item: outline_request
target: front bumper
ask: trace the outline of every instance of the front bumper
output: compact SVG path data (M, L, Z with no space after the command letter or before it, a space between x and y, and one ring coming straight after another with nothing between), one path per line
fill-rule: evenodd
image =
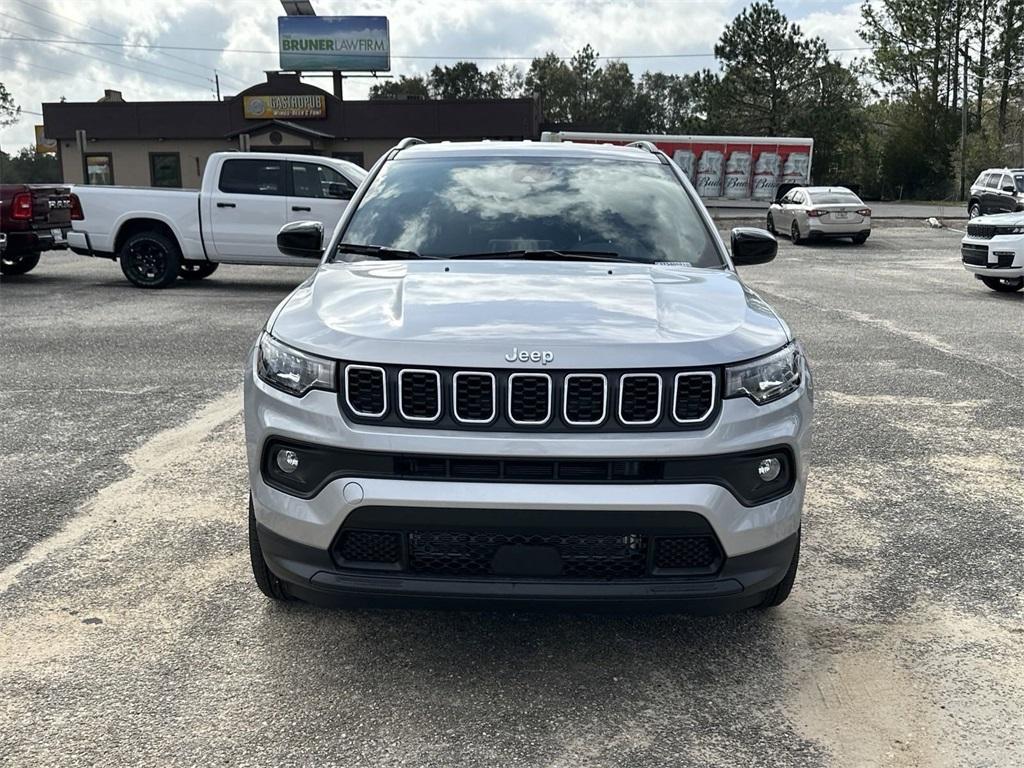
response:
M726 400L716 421L705 431L636 434L500 433L370 427L346 422L334 393L313 390L300 400L267 386L251 373L251 359L245 387L245 423L252 501L261 546L271 570L298 596L316 603L351 602L360 596L372 602L427 598L464 601L554 601L587 604L648 603L700 610L704 607L740 608L759 602L762 592L781 581L789 565L800 524L806 479L812 402L809 372L797 392L764 407L745 399ZM361 572L339 568L331 548L350 516L367 508L492 512L496 515L592 515L596 530L631 530L631 521L650 514L661 515L666 528L697 515L708 525L724 557L717 572L698 577L587 581L535 578L441 578L399 573ZM480 482L350 475L329 481L309 499L267 485L260 465L265 444L274 438L359 451L455 456L605 459L612 457L697 457L749 452L783 446L793 453L795 475L792 492L762 504L746 506L724 486L707 482L635 483L568 483Z
M1008 278L1024 277L1024 235L997 235L989 239L967 236L963 237L961 244L961 259L965 270L979 277Z

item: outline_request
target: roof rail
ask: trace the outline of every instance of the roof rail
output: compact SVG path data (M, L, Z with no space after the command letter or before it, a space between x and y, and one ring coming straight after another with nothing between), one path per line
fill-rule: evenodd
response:
M639 140L627 144L628 147L640 149L654 154L659 152L659 150L655 144L647 140Z
M414 145L425 144L427 141L414 137L405 137L395 147L394 149L400 151Z
M662 164L668 164L668 156L655 144L648 140L637 140L626 145L627 147L634 148L651 153L657 157Z

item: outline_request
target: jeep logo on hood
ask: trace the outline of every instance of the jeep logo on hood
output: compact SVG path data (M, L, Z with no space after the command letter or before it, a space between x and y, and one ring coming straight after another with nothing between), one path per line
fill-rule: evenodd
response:
M511 353L504 355L507 362L529 362L540 363L545 366L553 361L553 353L549 351L540 351L536 350L532 351L523 350L519 350L518 347L514 347Z

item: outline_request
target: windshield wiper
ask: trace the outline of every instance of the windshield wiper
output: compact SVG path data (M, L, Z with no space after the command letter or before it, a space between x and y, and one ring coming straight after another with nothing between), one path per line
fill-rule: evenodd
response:
M389 247L380 245L341 243L337 247L336 252L348 253L371 256L384 260L426 260L439 258L434 256L425 256L416 251Z
M446 258L451 259L512 259L535 260L569 260L607 262L630 262L631 260L621 257L618 253L607 251L591 251L547 249L537 249L535 250L516 250L493 252L454 254Z

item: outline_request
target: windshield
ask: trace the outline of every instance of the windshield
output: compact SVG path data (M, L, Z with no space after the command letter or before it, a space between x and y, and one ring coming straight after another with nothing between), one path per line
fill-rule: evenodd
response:
M847 191L829 191L827 192L816 192L811 195L814 204L826 205L831 204L860 204L861 202L858 196L851 192Z
M678 262L700 267L720 267L724 265L712 237L679 180L663 164L598 158L443 157L393 160L385 165L364 196L341 238L343 242L414 251L425 257L441 258L467 254L484 254L511 251L582 251L614 254L623 259L642 263ZM353 258L341 248L335 257Z

